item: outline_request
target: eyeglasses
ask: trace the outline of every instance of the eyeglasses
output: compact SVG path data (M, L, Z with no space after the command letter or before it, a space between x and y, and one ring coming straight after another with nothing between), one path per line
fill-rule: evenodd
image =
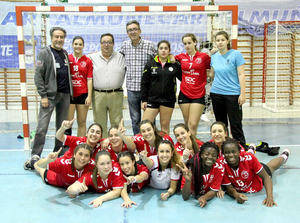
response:
M135 32L139 30L139 28L131 28L133 29L128 29L127 32Z
M101 41L101 44L106 45L112 45L114 43L110 41L105 42L107 41L103 41L102 43Z

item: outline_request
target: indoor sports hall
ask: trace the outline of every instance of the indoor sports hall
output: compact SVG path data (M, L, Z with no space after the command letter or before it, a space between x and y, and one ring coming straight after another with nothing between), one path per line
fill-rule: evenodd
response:
M282 7L282 2L275 0L263 3L253 0L243 3L236 1L195 1L183 0L145 1L135 0L131 3L113 0L110 5L105 1L63 1L49 0L47 5L42 1L1 1L0 23L1 21L0 44L2 52L0 59L0 147L1 217L3 222L29 222L33 223L62 222L78 223L88 221L115 223L155 222L207 222L242 223L265 222L298 222L300 199L300 122L300 4L290 0ZM213 43L214 35L218 30L225 30L231 34L231 46L242 53L246 61L245 69L246 77L246 102L243 106L243 128L247 143L253 143L258 146L263 142L268 143L269 147L280 147L279 154L287 147L291 152L288 161L273 174L273 197L278 206L266 207L262 203L266 196L265 189L257 193L247 194L248 200L243 204L239 204L232 198L227 195L222 199L214 197L203 209L192 196L187 202L183 200L179 191L166 201L160 199L161 190L146 188L141 192L129 195L138 204L128 209L121 207L123 200L119 198L103 203L101 207L94 208L88 203L100 195L90 192L80 195L76 198L69 198L64 189L45 184L37 173L23 168L23 164L30 156L30 149L36 130L40 98L36 91L33 79L35 66L35 59L42 46L49 43L49 29L53 26L60 26L66 28L68 34L65 43L65 49L71 52L71 42L74 35L82 34L86 42L84 51L86 54L99 50L99 35L109 32L115 36L115 50L119 49L122 42L127 39L125 24L133 18L141 22L142 36L156 43L162 39L171 41L171 51L175 55L184 50L180 37L187 32L195 33L203 47L209 49ZM210 126L214 121L214 115L210 105L203 116L197 130L197 137L204 142L210 140ZM46 157L53 149L55 136L55 120L52 116L48 131L42 157ZM124 124L126 129L126 135L133 135L126 93L125 93L123 109ZM183 122L181 110L176 103L170 125L170 136L176 141L172 129L177 124ZM258 151L254 155L265 164L276 156ZM93 113L90 107L87 118L87 127L93 122ZM73 125L73 134L76 135L77 125ZM159 116L155 122L159 130Z

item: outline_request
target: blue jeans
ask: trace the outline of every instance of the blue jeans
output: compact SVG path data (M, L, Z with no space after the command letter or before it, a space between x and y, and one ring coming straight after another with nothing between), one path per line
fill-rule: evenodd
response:
M139 133L139 125L141 121L141 92L139 91L133 91L127 90L128 100L129 109L130 113L130 117L132 122L132 127L134 135Z
M57 93L54 100L49 98L48 97L49 105L47 108L43 108L41 104L40 105L40 109L38 117L38 122L35 137L33 142L31 155L37 155L41 156L45 142L46 135L51 117L52 114L55 108L56 114L56 132L60 127L62 122L67 119L69 106L70 102L70 94L66 93ZM55 138L55 146L53 151L58 151L61 146L62 146L62 142L61 142Z

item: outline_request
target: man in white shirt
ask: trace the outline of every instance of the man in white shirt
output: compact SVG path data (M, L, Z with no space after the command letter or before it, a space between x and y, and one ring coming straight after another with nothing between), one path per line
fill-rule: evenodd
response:
M125 75L125 59L123 55L118 52L114 51L114 39L113 34L107 33L100 36L101 51L89 55L89 56L93 63L93 90L92 101L94 121L98 123L102 126L103 130L103 137L107 137L107 116L108 114L111 126L118 126L119 123L123 116L122 110L123 108L123 91L122 87Z

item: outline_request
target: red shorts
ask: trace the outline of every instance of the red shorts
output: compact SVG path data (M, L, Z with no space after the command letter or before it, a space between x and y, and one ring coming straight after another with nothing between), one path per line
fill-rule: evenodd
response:
M65 187L64 186L61 176L61 175L51 170L49 170L47 169L44 173L44 181L48 184L61 187Z

